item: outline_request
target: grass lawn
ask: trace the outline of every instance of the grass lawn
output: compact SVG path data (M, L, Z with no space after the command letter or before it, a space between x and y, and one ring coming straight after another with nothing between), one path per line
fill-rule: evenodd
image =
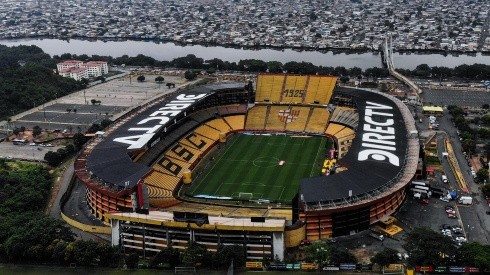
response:
M325 157L327 138L314 137L273 136L237 134L228 140L225 148L211 164L209 168L195 181L186 193L191 196L212 196L246 200L253 199L265 199L276 202L283 202L290 203L298 191L300 179L308 177L320 175L321 167Z

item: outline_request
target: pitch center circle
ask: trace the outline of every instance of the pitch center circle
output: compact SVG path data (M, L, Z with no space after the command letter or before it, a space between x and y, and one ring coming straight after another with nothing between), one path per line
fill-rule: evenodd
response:
M260 158L256 158L253 162L253 165L257 167L266 168L277 166L280 160L274 157L258 157Z

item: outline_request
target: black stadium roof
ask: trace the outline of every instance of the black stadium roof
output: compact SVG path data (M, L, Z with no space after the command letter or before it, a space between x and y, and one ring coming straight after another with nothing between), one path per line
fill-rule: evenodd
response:
M138 124L144 119L150 118L152 114L172 101L176 100L181 95L205 95L194 101L191 106L177 110L180 115L192 108L193 105L210 95L222 90L239 89L244 89L244 83L225 83L221 84L215 84L197 87L193 89L183 90L171 95L165 100L153 105L132 118L116 129L95 146L87 159L87 167L90 173L101 181L105 183L123 188L135 186L140 179L152 169L145 165L133 162L128 154L129 151L146 148L147 142L136 148L132 148L126 143L115 141L117 138L141 135L141 129L139 132L134 128L148 127L160 125L153 120L151 126ZM168 125L174 123L174 119L170 119L167 123L161 125L157 132L162 130ZM153 134L145 140L152 140Z
M389 98L379 94L363 90L353 89L341 89L337 88L335 92L350 95L354 100L358 110L359 118L359 125L356 131L356 137L353 141L348 153L339 161L339 165L347 168L349 170L328 176L321 176L303 179L300 186L300 193L304 202L309 203L340 200L348 198L350 190L352 196L356 196L364 194L379 188L393 180L402 172L406 154L407 146L407 132L402 115L397 105ZM364 128L368 124L365 119L366 109L368 102L391 106L392 110L386 110L372 109L375 111L391 113L395 124L388 127L394 127L395 144L396 150L390 151L399 158L399 166L394 165L388 161L373 155L369 156L366 160L360 160L359 156L359 152L370 148L366 148L366 143L363 143L363 136L366 132ZM384 117L373 115L372 120L376 122L382 122L387 119ZM374 106L370 103L369 106Z

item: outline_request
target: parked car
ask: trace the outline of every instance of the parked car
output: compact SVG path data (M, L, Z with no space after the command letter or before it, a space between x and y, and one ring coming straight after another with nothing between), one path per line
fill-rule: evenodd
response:
M440 200L444 202L449 202L449 198L448 200L445 196L442 196L441 195Z
M448 213L448 218L456 219L457 218L456 214L450 213Z
M468 240L464 237L463 237L457 236L459 237L455 237L455 241L458 242L465 242Z
M441 231L443 229L449 229L450 231L451 227L449 224L442 224L440 227Z

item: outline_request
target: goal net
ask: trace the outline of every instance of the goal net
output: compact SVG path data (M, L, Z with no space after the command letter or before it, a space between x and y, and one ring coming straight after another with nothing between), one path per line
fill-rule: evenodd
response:
M253 193L239 192L238 196L239 194L238 198L242 200L249 200L253 199Z

